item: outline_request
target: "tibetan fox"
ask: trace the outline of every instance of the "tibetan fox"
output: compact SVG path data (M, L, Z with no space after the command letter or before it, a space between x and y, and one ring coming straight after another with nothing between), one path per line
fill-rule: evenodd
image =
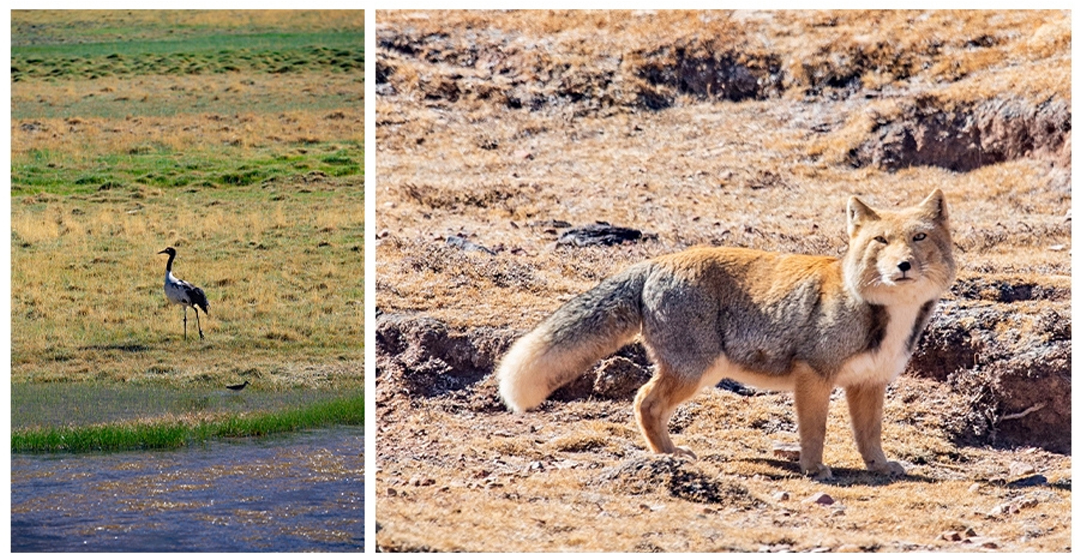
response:
M694 248L637 264L564 304L534 330L518 340L504 356L497 371L500 395L511 410L522 411L537 407L550 393L640 334L656 367L654 376L636 393L636 420L652 452L695 457L691 451L672 443L666 425L675 408L705 387L714 386L724 377L765 389L793 391L800 441L800 467L804 473L821 478L832 477L822 458L830 394L837 385L845 390L858 449L869 471L902 475L903 466L887 459L881 446L882 408L886 386L903 371L940 296L949 288L956 275L945 196L937 189L919 205L894 212L876 211L852 196L847 205L848 250L843 258L786 254L735 248Z

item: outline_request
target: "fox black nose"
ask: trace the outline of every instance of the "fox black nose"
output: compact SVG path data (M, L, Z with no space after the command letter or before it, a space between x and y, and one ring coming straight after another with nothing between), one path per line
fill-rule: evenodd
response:
M903 272L907 272L911 269L911 265L908 261L904 261L898 264L898 268Z

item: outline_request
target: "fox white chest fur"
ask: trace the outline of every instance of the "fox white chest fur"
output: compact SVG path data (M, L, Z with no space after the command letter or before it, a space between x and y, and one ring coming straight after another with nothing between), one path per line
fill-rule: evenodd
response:
M920 331L914 327L924 309L922 305L903 305L885 307L888 318L884 337L877 350L861 352L849 358L842 366L835 379L835 384L841 388L860 383L889 383L902 373L911 356L912 336Z

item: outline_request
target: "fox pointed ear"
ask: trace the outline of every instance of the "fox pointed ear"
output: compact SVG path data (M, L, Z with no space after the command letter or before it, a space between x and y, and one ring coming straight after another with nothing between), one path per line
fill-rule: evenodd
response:
M943 192L939 189L935 189L918 207L929 217L936 222L948 222L948 210Z
M875 211L860 200L852 195L849 199L847 209L847 225L849 237L852 236L861 224L866 221L878 220L879 216Z

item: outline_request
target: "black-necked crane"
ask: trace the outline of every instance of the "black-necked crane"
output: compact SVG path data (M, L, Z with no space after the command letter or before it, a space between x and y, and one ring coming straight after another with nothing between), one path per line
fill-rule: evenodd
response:
M172 265L177 252L173 247L168 247L157 254L168 254L169 258L167 263L164 288L165 294L170 303L183 305L184 309L184 336L186 341L187 311L188 307L194 307L200 339L204 338L198 314L198 308L202 308L204 313L208 314L209 305L203 290L187 282L176 278L172 273Z

